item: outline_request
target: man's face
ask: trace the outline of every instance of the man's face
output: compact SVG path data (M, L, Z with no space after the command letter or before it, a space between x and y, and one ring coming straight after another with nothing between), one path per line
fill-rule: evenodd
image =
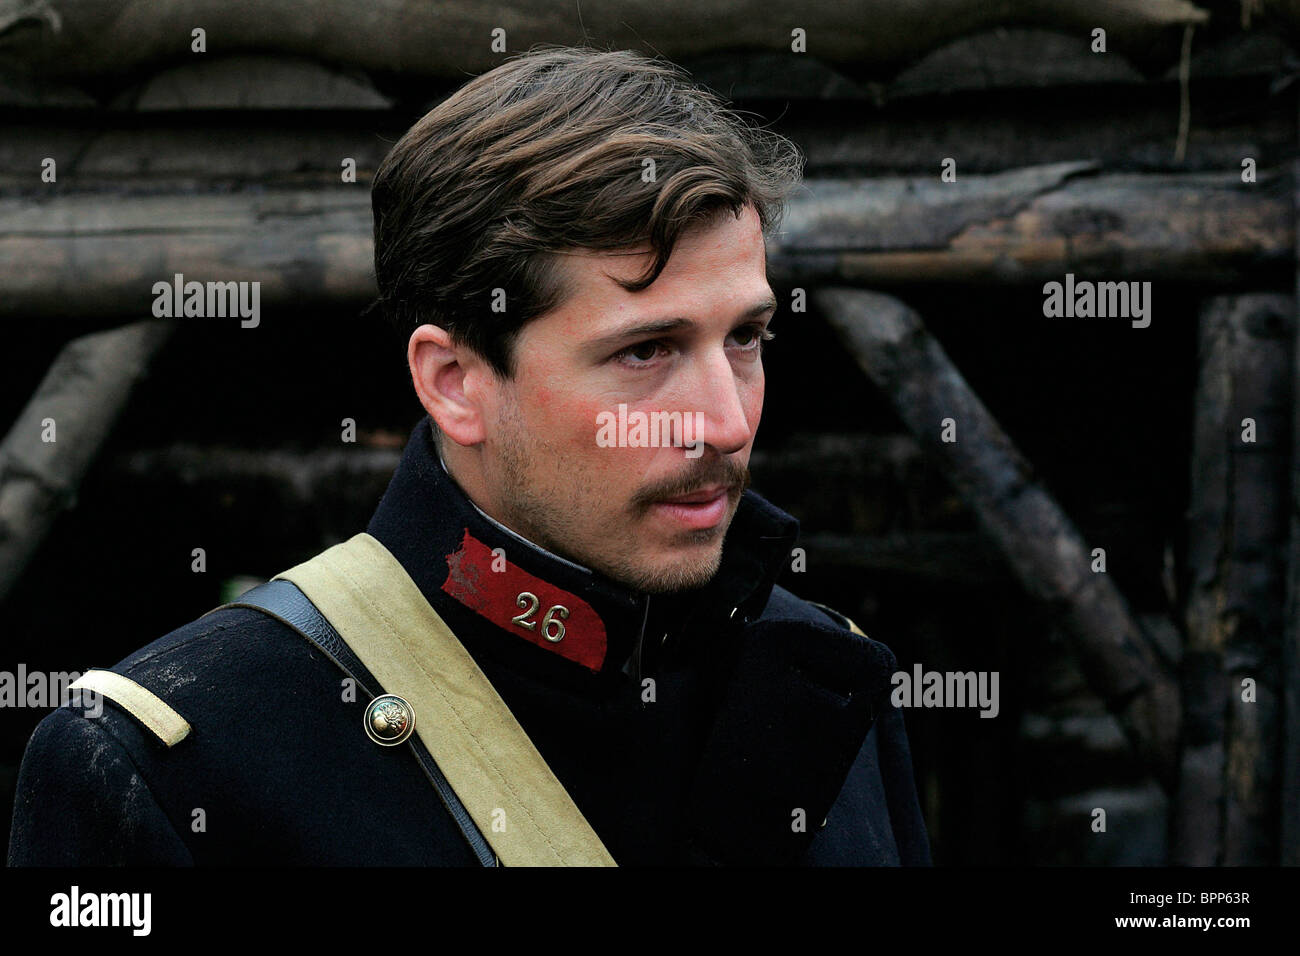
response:
M747 467L763 404L764 377L759 344L777 303L766 280L764 243L756 211L748 205L740 219L728 212L683 234L657 281L639 293L626 293L609 275L631 280L644 273L651 254L596 253L567 256L575 292L562 306L524 326L514 345L515 373L513 380L480 379L486 438L481 449L486 510L511 529L542 546L636 588L657 593L705 584L719 568L723 539L748 479Z

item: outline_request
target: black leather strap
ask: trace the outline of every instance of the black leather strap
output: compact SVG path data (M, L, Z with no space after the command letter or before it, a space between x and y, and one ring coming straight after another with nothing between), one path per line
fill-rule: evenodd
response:
M385 692L337 631L298 587L288 580L275 580L252 589L224 607L248 607L260 610L294 629L322 652L372 698ZM479 862L484 866L499 866L499 860L417 734L413 734L408 741L421 767L429 778L445 807L456 823Z

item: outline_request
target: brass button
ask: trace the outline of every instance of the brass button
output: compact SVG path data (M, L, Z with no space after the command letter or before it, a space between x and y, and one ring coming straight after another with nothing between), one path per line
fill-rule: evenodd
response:
M364 727L371 740L382 746L396 746L406 741L415 729L415 713L408 701L398 695L386 694L375 698L366 709L364 716Z

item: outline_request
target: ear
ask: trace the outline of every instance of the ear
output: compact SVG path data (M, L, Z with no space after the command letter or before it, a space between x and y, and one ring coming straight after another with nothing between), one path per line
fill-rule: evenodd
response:
M452 342L448 332L437 326L428 324L417 327L408 343L408 362L415 390L420 402L444 434L461 446L477 445L485 440L483 411L477 399L479 392L472 384L486 371L485 363L466 347Z

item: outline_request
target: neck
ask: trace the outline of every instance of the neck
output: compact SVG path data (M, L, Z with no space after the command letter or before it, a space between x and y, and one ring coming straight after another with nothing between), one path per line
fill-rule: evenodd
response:
M501 523L490 513L495 510L489 506L480 449L476 447L465 447L450 441L444 436L437 435L437 425L432 425L433 433L436 437L433 443L441 466L481 513Z
M523 543L541 552L547 556L585 573L592 573L589 568L554 553L514 530L489 512L484 506L481 491L476 494L472 487L475 483L462 480L463 470L450 467L443 453L442 442L436 444L441 468L464 493L475 510L494 526ZM481 470L473 470L474 474L480 479L477 484L481 490ZM452 458L460 457L453 451ZM466 450L456 446L458 452Z

